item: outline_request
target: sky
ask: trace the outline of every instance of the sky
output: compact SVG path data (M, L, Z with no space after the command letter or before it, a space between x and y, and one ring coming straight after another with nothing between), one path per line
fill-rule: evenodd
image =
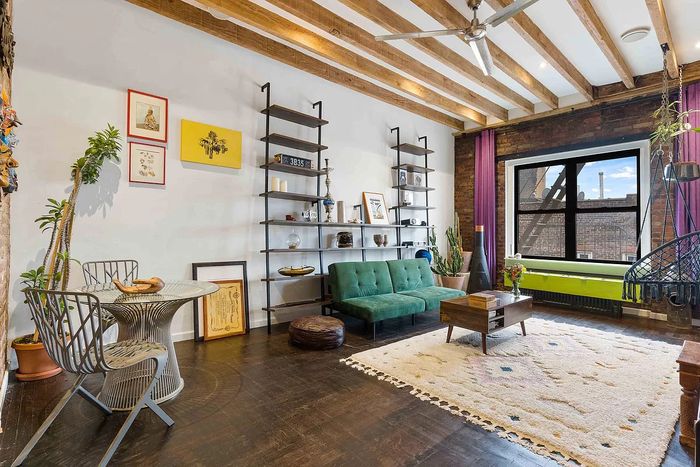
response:
M636 157L631 157L604 161L588 162L579 173L578 180L580 191L584 191L586 199L595 199L599 198L599 172L604 172L604 192L605 198L624 198L628 193L633 194L637 192ZM547 187L551 187L556 180L563 166L552 166L547 172L546 179Z

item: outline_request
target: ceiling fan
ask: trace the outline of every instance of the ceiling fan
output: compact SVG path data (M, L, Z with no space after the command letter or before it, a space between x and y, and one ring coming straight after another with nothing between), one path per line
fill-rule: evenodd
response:
M480 68L487 77L493 73L493 61L485 39L487 34L486 26L496 27L539 0L517 0L488 17L484 22L480 22L477 17L477 11L483 0L467 0L467 5L473 12L473 18L470 24L464 28L429 31L422 31L380 36L374 37L378 41L382 41L402 39L416 39L440 36L456 35L469 44L473 50Z

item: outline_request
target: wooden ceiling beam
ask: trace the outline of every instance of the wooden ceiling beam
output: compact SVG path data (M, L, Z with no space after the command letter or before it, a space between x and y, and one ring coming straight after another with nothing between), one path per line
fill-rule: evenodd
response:
M329 81L439 123L460 130L464 128L463 121L449 115L404 97L352 74L330 65L320 60L226 20L216 19L208 13L181 0L126 0L131 3L234 44L268 57Z
M587 80L527 15L524 11L508 20L508 24L554 68L558 72L579 92L589 101L593 99L593 87ZM514 2L511 0L485 0L495 10L503 8Z
M568 0L570 5L579 18L582 23L603 53L622 81L628 89L634 88L635 86L633 75L630 68L608 32L605 26L592 5L589 0Z
M407 40L413 45L433 58L480 85L529 114L534 113L534 105L527 99L494 78L484 75L480 68L436 39L432 38ZM419 28L390 9L377 0L340 0L340 2L393 33L419 31Z
M667 69L670 77L674 79L678 78L679 74L678 67L678 62L663 2L663 0L645 0L652 22L655 31L660 45L663 47L664 43L668 47L667 62Z
M594 87L595 100L561 108L550 111L511 120L507 122L491 124L481 128L465 130L456 134L468 134L482 131L488 129L509 126L563 114L600 105L611 104L628 101L634 99L660 95L662 91L662 72L657 72L635 77L636 88L629 89L621 82ZM686 85L700 81L700 60L683 66L684 73L683 80ZM673 79L668 83L672 90L677 88L679 84L678 79ZM649 114L649 119L654 118ZM661 105L661 99L658 104Z
M558 108L558 97L521 66L511 57L494 43L487 38L487 43L493 58L495 66L535 95L546 105L553 109ZM468 20L445 0L413 0L411 1L446 28L450 29L463 28L468 25Z
M345 48L276 14L248 0L197 0L200 4L213 9L217 12L260 29L280 39L284 40L375 80L420 99L424 102L438 107L482 125L486 119L484 115L429 88Z
M459 99L482 112L502 120L508 120L508 114L506 109L479 95L458 83L453 81L407 54L386 43L376 41L370 33L312 1L304 0L267 0L267 2L305 21L354 46L392 66L450 95Z

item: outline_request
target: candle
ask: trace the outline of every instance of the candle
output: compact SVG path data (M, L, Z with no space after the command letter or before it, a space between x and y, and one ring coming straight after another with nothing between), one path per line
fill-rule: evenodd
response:
M280 180L278 177L272 176L271 179L270 187L270 191L280 191Z
M279 191L282 192L287 192L288 187L287 180L280 180L279 183Z

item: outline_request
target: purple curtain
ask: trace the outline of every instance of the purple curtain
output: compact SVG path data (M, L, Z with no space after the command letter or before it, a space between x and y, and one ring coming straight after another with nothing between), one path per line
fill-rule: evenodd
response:
M489 272L492 283L495 277L496 259L496 183L495 156L495 130L483 130L476 138L475 156L474 209L474 219L475 225L484 225L484 245Z
M687 212L680 196L677 196L676 207L676 217L679 235L683 235L700 229L700 181L694 181L686 183L679 184L679 189L682 189L690 212ZM682 149L681 161L692 161L700 163L700 133L691 131L682 135L680 141L680 146ZM696 83L686 87L683 92L683 101L682 111L691 110L700 110L700 83ZM690 115L689 122L694 129L700 127L700 113L695 113ZM693 229L689 216L694 221L695 229Z

